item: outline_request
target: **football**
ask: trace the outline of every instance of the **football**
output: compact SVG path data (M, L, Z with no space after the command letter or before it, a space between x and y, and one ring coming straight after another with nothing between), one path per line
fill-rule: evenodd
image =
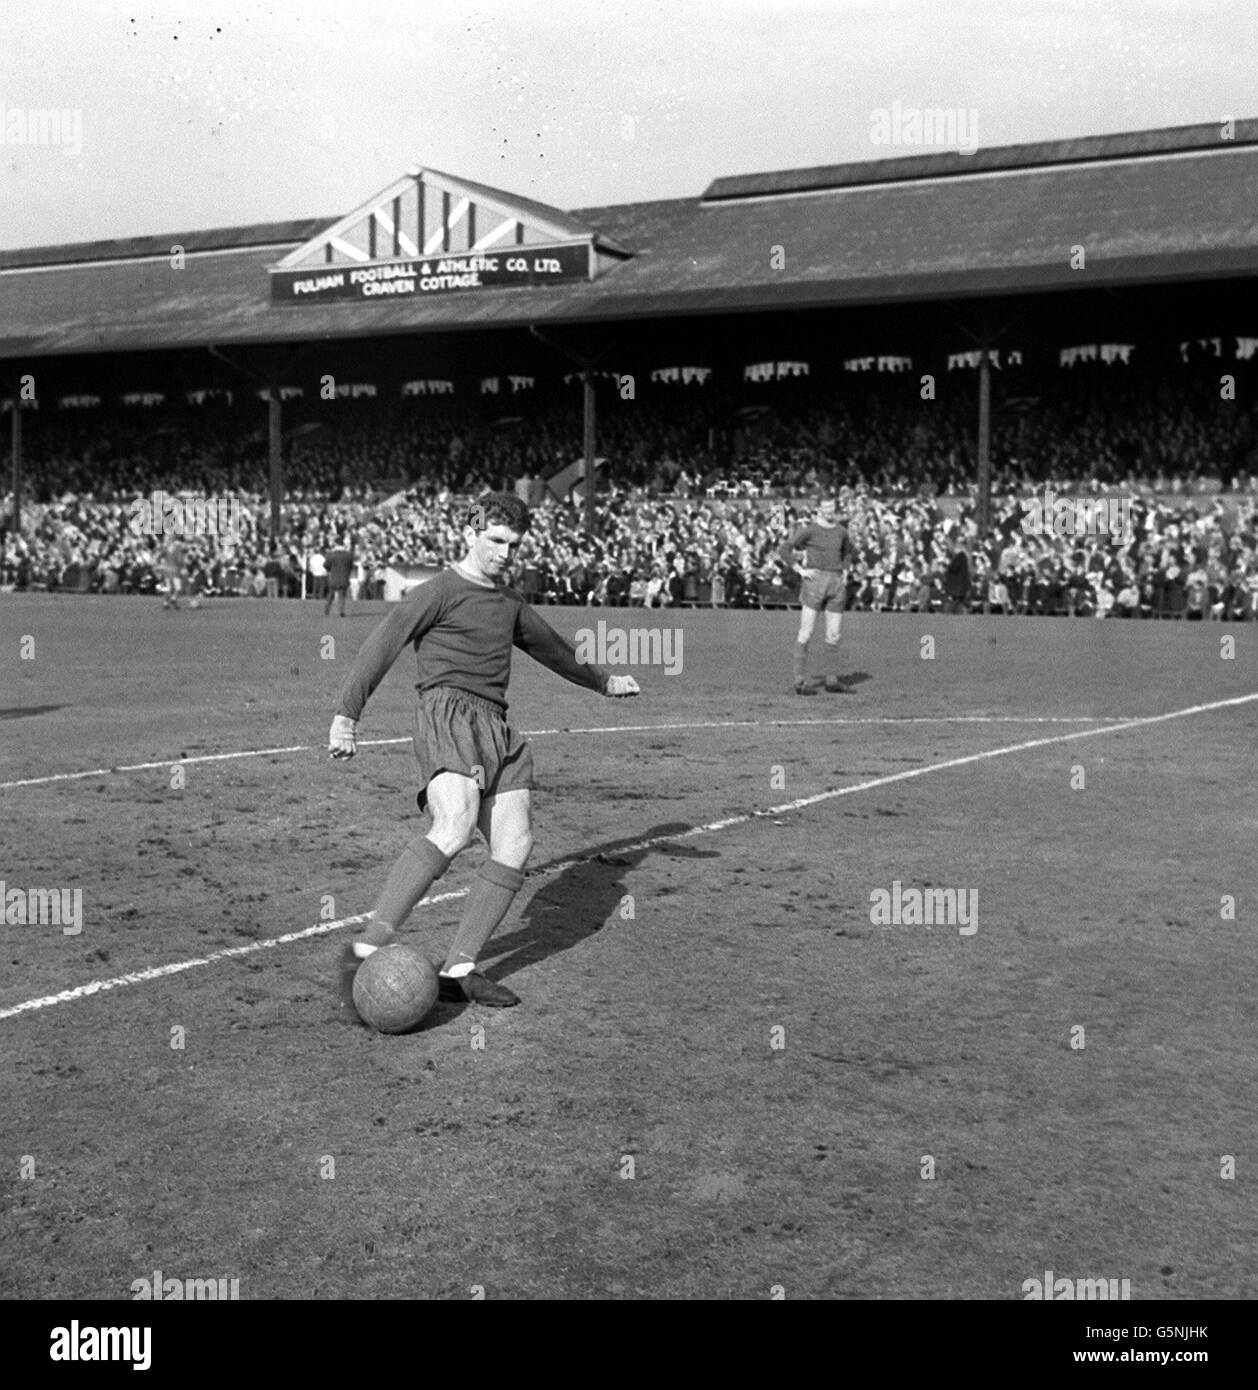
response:
M439 987L437 971L428 958L412 946L396 943L377 950L367 958L355 973L352 990L354 1005L363 1021L378 1031L390 1034L403 1033L416 1027L430 1011L437 1000Z

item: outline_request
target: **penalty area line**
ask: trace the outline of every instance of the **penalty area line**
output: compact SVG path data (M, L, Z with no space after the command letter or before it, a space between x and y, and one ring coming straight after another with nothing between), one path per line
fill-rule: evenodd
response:
M830 800L1025 751L1150 726L1213 711L1241 706L1258 700L1257 693L1196 705L1170 712L1017 743L866 780L862 782L800 798L768 808L747 812L675 833L653 837L616 849L618 857L804 809ZM321 935L364 921L369 914L364 913L263 940L217 951L203 957L158 966L130 974L91 982L51 995L0 1008L0 1020L62 1004L124 986L138 984ZM598 858L595 854L575 857L544 866L528 876L544 877ZM463 898L469 890L462 888L424 899L420 906L425 907Z

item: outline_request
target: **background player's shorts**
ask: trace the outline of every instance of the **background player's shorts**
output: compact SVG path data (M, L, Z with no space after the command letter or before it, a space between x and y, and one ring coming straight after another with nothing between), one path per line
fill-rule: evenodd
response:
M457 688L442 685L420 693L413 746L419 767L420 791L416 800L421 810L426 809L428 784L439 772L452 771L473 778L481 784L481 796L534 787L531 746L508 724L501 708L492 702Z
M807 578L802 581L800 594L802 607L841 613L844 607L846 590L845 576L838 572L818 571L813 578Z

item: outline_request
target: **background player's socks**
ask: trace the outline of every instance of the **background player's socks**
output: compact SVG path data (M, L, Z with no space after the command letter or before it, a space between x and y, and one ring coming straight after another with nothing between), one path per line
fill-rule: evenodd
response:
M832 692L846 693L844 688L839 678L839 640L832 641L826 641L827 667L826 690Z
M383 889L372 911L372 921L399 926L413 908L424 896L433 882L442 876L452 861L426 837L419 837L404 849L390 871Z
M471 887L457 932L441 974L449 977L454 970L464 975L474 966L483 947L502 920L525 879L523 872L490 859L485 862Z
M793 675L794 683L797 689L805 680L808 649L808 642L796 642L793 659Z

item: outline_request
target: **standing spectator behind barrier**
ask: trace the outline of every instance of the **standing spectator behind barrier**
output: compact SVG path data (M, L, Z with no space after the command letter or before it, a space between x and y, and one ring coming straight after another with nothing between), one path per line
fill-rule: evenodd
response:
M331 611L334 600L339 600L339 616L344 617L346 610L346 600L351 572L354 566L354 557L352 547L348 549L339 546L326 556L326 599L324 612L326 617Z
M310 590L309 597L317 601L324 596L327 589L327 573L325 557L321 551L317 549L309 553L307 560L307 571L310 581Z
M957 540L953 545L952 553L944 578L944 590L947 597L945 611L950 614L967 613L971 584L969 558L963 543Z
M283 564L278 558L274 544L271 545L269 557L262 568L265 584L265 596L270 599L278 598L280 593L280 584L285 572Z

